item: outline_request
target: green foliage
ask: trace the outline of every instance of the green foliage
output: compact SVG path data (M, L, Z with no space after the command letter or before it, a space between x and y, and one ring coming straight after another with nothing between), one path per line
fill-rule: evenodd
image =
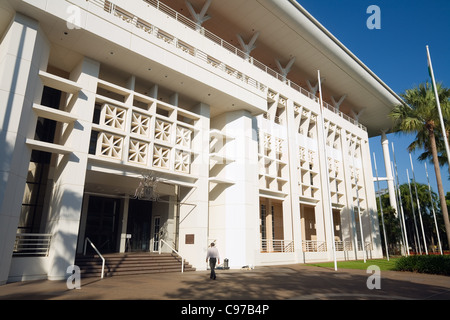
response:
M396 260L395 267L395 271L406 271L423 273L443 275L450 276L450 256L446 255L436 255L420 256L414 256L402 257Z

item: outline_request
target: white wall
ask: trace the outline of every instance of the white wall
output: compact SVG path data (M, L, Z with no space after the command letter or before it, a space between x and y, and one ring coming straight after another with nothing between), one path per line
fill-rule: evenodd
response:
M49 43L39 28L39 23L20 14L16 14L9 28L0 45L0 105L4 106L0 110L0 156L0 262L0 284L6 283L9 272L12 252L20 214L23 195L31 152L25 144L25 139L34 136L37 116L32 112L32 104L40 101L43 87L38 76L39 70L43 69L47 62L49 53Z

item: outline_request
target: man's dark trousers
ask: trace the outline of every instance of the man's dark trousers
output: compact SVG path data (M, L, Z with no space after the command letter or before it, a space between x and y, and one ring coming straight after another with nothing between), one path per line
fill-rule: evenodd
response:
M211 258L209 259L211 272L210 277L212 279L216 279L215 269L216 263L216 258Z

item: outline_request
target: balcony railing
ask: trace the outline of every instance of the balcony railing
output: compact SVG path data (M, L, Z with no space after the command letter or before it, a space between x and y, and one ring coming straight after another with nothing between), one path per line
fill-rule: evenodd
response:
M307 240L302 240L302 246L303 252L327 252L327 241ZM353 250L353 243L350 241L335 241L335 250L338 251L344 251L344 252ZM364 246L364 250L369 251L373 250L371 242L365 242ZM362 251L362 244L359 240L357 244L358 251Z
M279 252L283 253L294 252L294 242L291 240L278 240L266 239L262 239L261 242L261 252L264 253L274 253Z
M326 241L307 240L303 240L305 241L302 241L302 246L303 252L326 252L327 250L327 246Z
M51 242L52 236L51 234L29 233L17 233L15 243L14 245L13 256L48 256L48 254Z
M172 35L164 33L165 37L161 37L161 32L157 27L117 6L110 1L106 0L88 0L107 11L116 16L129 23L131 23L151 34L154 33L160 38L182 50L211 64L212 58L216 62L213 65L234 76L263 91L268 88L254 79L245 75L240 72L230 72L233 68L212 57L198 49L191 46L184 42L174 38ZM158 0L141 0L186 26L198 32L207 38L225 49L246 60L256 67L312 100L319 103L319 98L299 85L293 82L261 62L248 55L244 52L206 29L198 25L190 19ZM367 131L367 128L354 119L343 113L324 101L323 103L324 107L365 131ZM178 46L178 42L183 43Z
M335 245L336 251L351 251L353 250L353 246L351 241L335 241Z

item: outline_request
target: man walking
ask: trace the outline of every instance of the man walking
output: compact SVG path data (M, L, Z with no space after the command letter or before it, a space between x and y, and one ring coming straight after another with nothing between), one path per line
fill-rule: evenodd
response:
M209 258L210 269L211 269L210 279L211 279L215 280L216 278L215 270L216 262L218 263L216 264L220 264L220 259L218 249L216 248L214 243L211 243L211 246L208 248L207 253L206 261L207 263Z

